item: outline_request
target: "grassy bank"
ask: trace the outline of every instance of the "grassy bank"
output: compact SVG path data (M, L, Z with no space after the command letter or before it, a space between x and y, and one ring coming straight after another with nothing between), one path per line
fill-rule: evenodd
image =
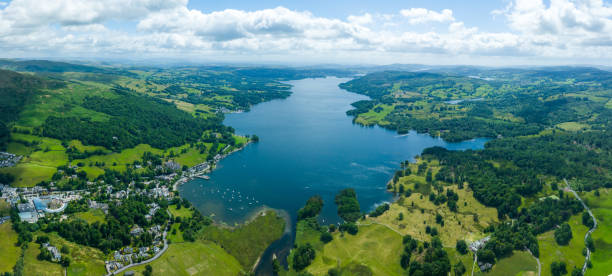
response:
M591 234L595 244L595 250L592 255L592 261L593 267L588 269L586 275L606 275L612 272L612 193L612 189L599 189L600 196L595 196L594 192L582 193L581 196L587 203L591 209L598 222L598 228Z
M238 261L232 256L226 252L218 245L209 241L195 241L197 242L179 243L170 244L168 249L161 257L149 264L152 266L154 275L183 275L187 276L196 275L218 275L222 276L226 275L230 276L238 275L244 271ZM145 265L141 265L127 270L130 271L141 272L145 270Z
M235 257L246 270L250 270L256 262L259 257L271 243L279 239L283 234L285 227L285 220L277 215L274 211L265 210L253 220L245 224L235 228L227 228L216 226L209 226L204 228L201 234L201 240L205 240L215 242L230 254Z
M0 225L0 273L8 272L12 272L13 267L17 261L21 253L21 249L15 246L18 236L16 232L11 229L12 225L9 221Z

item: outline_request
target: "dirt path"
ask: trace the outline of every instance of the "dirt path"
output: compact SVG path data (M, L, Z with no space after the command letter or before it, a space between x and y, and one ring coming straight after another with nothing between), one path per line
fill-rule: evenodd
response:
M532 257L534 257L536 259L538 267L538 271L537 275L540 276L541 274L541 263L539 259L539 258L534 255L533 254L529 249L526 249L528 253L532 255Z
M586 233L584 238L585 244L586 246L586 240L597 227L597 221L591 210L589 208L583 201L579 196L571 187L566 179L564 179L564 181L566 185L568 190L573 193L576 198L580 201L584 208L589 214L593 220L594 224L592 228ZM591 251L587 246L587 253L585 257L585 261L582 270L582 275L586 274L588 260L589 261L590 259Z
M477 266L477 252L474 252L474 262L472 266L472 271L471 276L475 275L474 274L474 267Z

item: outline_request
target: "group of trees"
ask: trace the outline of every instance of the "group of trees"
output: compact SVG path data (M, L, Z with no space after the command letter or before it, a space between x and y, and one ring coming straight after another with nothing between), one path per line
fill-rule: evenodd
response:
M87 118L49 116L43 126L43 135L50 137L65 140L77 139L88 145L97 145L116 150L134 147L139 144L148 144L157 148L166 148L196 142L202 137L202 133L206 130L222 133L231 131L222 125L222 116L212 116L207 119L197 118L183 111L179 110L171 103L148 96L139 96L119 88L113 89L117 96L112 98L89 97L84 100L82 106L88 109L103 113L112 117L107 121L94 121Z
M292 266L296 271L300 271L309 266L316 256L316 252L310 243L306 243L306 244L298 246L294 251L293 255Z
M451 270L451 264L447 252L443 249L442 243L438 237L434 237L424 250L424 256L420 261L414 260L411 262L408 268L409 275L421 275L446 276ZM403 254L407 254L406 251L413 247L411 246L410 248L406 246Z
M390 206L388 203L387 203L377 206L377 207L374 211L370 212L369 216L372 217L377 217L381 215L388 210L389 210Z
M323 200L319 195L309 198L305 206L298 210L298 220L302 220L304 219L317 217L321 211L323 206Z
M356 222L362 215L360 209L359 203L357 199L355 190L351 188L346 189L342 190L337 194L335 198L335 202L338 207L338 215L343 219L348 222Z

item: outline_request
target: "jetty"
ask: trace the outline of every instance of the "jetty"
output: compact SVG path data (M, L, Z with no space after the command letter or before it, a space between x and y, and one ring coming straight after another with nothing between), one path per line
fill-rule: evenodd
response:
M198 175L195 177L207 180L210 180L210 177L207 175Z

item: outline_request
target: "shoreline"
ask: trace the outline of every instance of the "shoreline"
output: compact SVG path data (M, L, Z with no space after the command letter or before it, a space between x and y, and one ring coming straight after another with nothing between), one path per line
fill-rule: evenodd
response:
M249 139L243 146L235 149L227 153L220 155L219 159L213 159L212 163L208 163L211 161L205 161L189 168L187 172L182 172L181 178L175 181L172 185L172 191L176 191L179 196L178 189L179 186L189 181L194 180L195 177L210 173L216 168L216 164L223 159L236 152L242 150L250 144L254 142ZM193 169L201 166L206 166L206 168L202 170Z

